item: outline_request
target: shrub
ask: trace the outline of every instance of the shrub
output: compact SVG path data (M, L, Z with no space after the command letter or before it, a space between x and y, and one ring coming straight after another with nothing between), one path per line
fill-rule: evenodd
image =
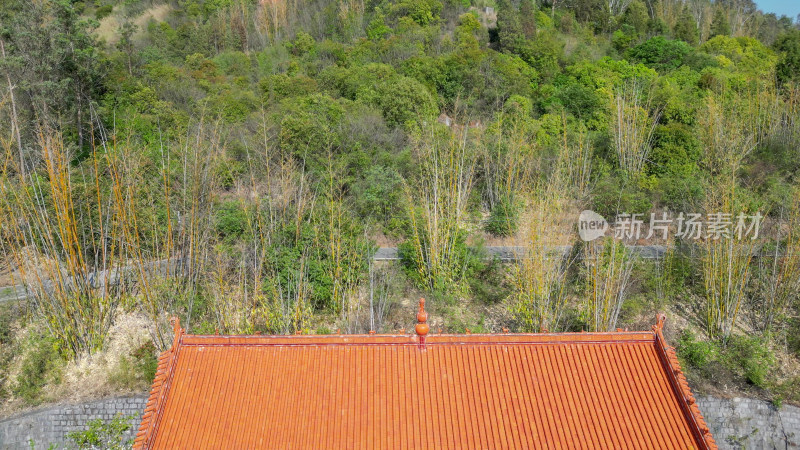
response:
M658 125L654 131L652 148L649 157L647 172L651 174L661 175L670 174L685 176L691 175L695 170L702 154L702 150L699 142L689 127L681 123L672 122L666 125Z
M711 341L699 341L691 331L685 330L681 335L677 344L677 352L682 361L684 366L702 371L706 370L713 361L717 359L719 350L716 344Z
M95 15L98 20L101 20L111 14L113 10L113 6L111 5L106 4L97 8L95 12Z
M249 90L234 87L220 92L215 95L208 97L208 103L211 109L220 114L223 119L230 123L234 123L244 121L251 112L255 111L258 101L255 95Z
M424 26L436 21L443 7L442 1L437 0L402 0L393 6L392 10L394 17L409 17L419 25Z
M630 49L628 53L629 57L661 72L675 69L681 66L689 55L694 51L690 45L683 41L669 40L661 36L656 36Z
M411 122L428 120L434 118L437 110L436 101L424 85L413 79L406 77L401 77L384 83L378 87L378 97L375 102L376 106L381 110L388 125L401 125Z
M325 166L325 162L316 160L327 156L327 150L334 148L338 145L340 138L338 134L338 129L344 117L347 101L343 99L334 99L326 95L316 94L310 96L287 99L282 102L283 110L280 120L279 142L282 148L290 152L299 159L308 161L312 170Z
M119 366L109 376L110 383L119 387L129 389L138 389L145 388L151 384L155 376L158 362L157 355L157 351L152 341L148 341L133 352L130 356L124 356L120 359Z
M29 404L37 404L44 400L42 389L49 382L60 383L61 370L64 361L59 353L56 340L51 336L34 333L30 340L24 345L23 352L23 360L21 370L16 379L16 383L12 388L12 392Z
M776 73L779 81L785 83L794 80L800 80L800 30L792 30L780 36L773 45L774 49L779 52L781 56L776 68Z
M317 84L315 80L304 75L300 75L291 77L285 74L278 74L266 77L260 81L259 85L264 95L263 99L267 102L273 99L280 100L289 97L294 97L308 95L312 94L317 91Z
M362 177L356 180L352 187L355 207L361 217L372 217L381 222L387 220L395 215L398 210L401 199L401 187L402 179L394 168L382 166L372 166L366 170Z
M766 345L764 338L753 336L731 336L725 349L726 353L725 357L727 365L741 375L750 383L759 387L765 387L769 373L774 369L776 362L773 354Z
M592 209L609 220L613 220L616 215L624 213L632 214L637 213L645 214L652 209L652 205L649 194L645 189L634 182L623 180L621 177L608 175L598 180L595 190L593 205Z
M288 45L290 50L294 55L298 56L302 56L308 54L312 54L314 51L316 46L316 42L314 38L306 32L301 31L297 33L294 41Z
M108 423L99 418L88 421L86 425L87 429L83 431L75 431L67 434L67 438L71 440L78 448L83 449L103 448L109 450L119 450L129 448L130 443L123 440L123 434L131 428L131 421L136 418L132 416L125 417L118 415Z
M216 229L220 236L225 239L235 239L240 237L244 234L247 224L247 217L245 212L237 201L229 201L222 204L215 214Z
M655 199L660 205L668 207L675 211L683 211L696 206L702 202L704 194L704 186L702 177L693 174L669 174L659 178L654 188Z
M485 230L490 233L497 236L510 236L514 234L518 228L519 216L519 206L509 199L503 196L490 212L490 216L485 225Z
M217 67L226 75L237 77L248 77L251 72L251 60L245 53L238 51L227 51L219 54L213 58L213 60Z

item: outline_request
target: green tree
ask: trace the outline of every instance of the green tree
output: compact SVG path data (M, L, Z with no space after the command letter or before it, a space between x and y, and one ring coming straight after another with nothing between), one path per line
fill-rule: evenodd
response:
M98 100L103 91L104 64L98 43L93 33L98 24L96 20L80 17L70 0L56 0L40 2L25 2L15 0L4 6L5 11L10 11L14 18L4 29L6 48L9 57L18 59L23 69L17 73L20 89L25 92L28 122L49 121L53 123L67 123L73 126L64 130L66 136L74 137L79 147L83 146L88 125L89 105Z
M781 56L776 68L776 72L778 79L781 83L800 80L800 30L793 30L780 36L772 46Z
M499 3L499 8L497 16L497 38L500 50L506 52L518 54L525 43L525 38L520 19L520 14L512 5L505 1Z
M686 43L681 41L665 39L663 36L656 36L636 46L629 50L628 55L633 61L638 61L646 65L659 71L673 70L683 65L688 56L693 53L693 49Z
M674 27L673 32L675 38L686 42L692 45L697 44L699 39L699 31L695 20L688 7L689 6L685 6Z
M375 100L375 104L379 107L388 125L401 125L411 122L429 120L435 117L437 110L435 100L425 86L411 78L401 76L381 84L378 88L378 96Z
M710 35L709 37L712 37L720 35L726 36L730 35L731 31L730 26L727 15L723 9L724 8L716 8L711 24Z
M623 24L629 25L634 28L639 35L642 36L647 32L649 18L645 4L640 0L636 0L630 4L623 14L621 22Z
M605 0L572 0L570 4L570 9L575 15L576 20L585 24L592 24L596 31L602 31L607 29L611 17L611 13L609 9L609 2Z
M536 15L536 11L535 6L531 0L523 0L520 5L520 9L519 9L521 29L526 39L530 39L535 38L537 30Z

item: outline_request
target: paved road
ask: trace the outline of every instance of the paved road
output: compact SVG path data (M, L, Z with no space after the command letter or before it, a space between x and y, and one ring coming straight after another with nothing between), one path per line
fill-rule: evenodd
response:
M107 283L111 285L118 283L121 277L132 272L136 276L139 269L138 265L133 265L118 269L114 269L110 271L101 271L90 274L87 281L94 287L101 287ZM524 247L514 246L488 246L484 248L489 258L496 258L504 262L510 262L517 261L524 253ZM31 294L23 285L0 287L0 303L11 301L27 300ZM628 246L643 259L656 259L662 257L666 251L666 247L658 245L650 246ZM400 260L398 248L394 247L380 247L373 256L374 261L395 261ZM164 271L171 266L175 270L180 270L182 261L175 259L172 265L163 260L145 264L143 269L147 271ZM553 249L564 255L571 250L572 246L558 246ZM51 285L45 282L45 289L52 289Z
M488 246L484 248L489 258L497 258L502 261L509 262L517 261L524 253L526 247L514 246ZM666 247L655 245L653 246L630 246L630 248L641 257L645 259L656 259L662 257L666 251ZM397 247L380 247L372 258L377 261L394 261L400 259L399 253ZM568 253L573 246L558 246L554 248L554 252L564 254Z
M163 273L168 270L175 271L179 271L183 270L182 259L175 258L170 261L162 260L146 263L141 266L137 264L130 265L125 267L99 271L89 273L84 282L93 288L99 289L107 285L110 286L116 285L124 278L131 278L135 279L139 274L140 270L150 273ZM25 300L29 299L34 293L24 285L17 285L15 286L4 286L0 287L0 303ZM51 280L43 280L42 287L45 291L52 292L56 287ZM73 277L65 277L65 286L73 286L82 280L77 280Z

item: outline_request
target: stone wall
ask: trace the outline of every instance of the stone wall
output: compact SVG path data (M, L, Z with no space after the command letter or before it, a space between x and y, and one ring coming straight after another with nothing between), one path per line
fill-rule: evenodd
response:
M721 399L713 397L698 397L698 403L719 447L723 449L785 449L800 448L800 408L787 406L777 409L769 403L759 400L739 398L731 399ZM60 405L10 418L0 421L0 449L30 449L29 442L33 440L36 449L46 449L51 443L63 447L66 442L66 433L85 428L86 422L97 417L109 420L119 413L124 416L135 415L128 436L131 440L137 431L147 397L142 395L111 398L83 404L71 405Z
M720 449L785 449L800 448L800 408L784 405L778 410L770 403L759 400L743 398L723 399L712 397L697 397L698 404Z
M65 448L67 441L66 434L72 431L84 430L87 422L98 417L110 422L118 413L124 416L135 416L131 421L132 426L127 433L127 438L132 440L137 431L147 399L145 394L131 396L110 398L82 404L65 404L34 411L0 421L0 449L31 449L30 442L33 442L36 450L49 448L51 444L56 444L58 448Z

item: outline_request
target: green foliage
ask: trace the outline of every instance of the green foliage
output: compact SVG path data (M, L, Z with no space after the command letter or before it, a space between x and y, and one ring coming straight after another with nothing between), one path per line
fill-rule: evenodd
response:
M696 208L700 205L705 194L706 186L703 179L695 175L690 176L672 173L669 173L658 178L655 185L654 190L655 199L661 204L675 211L683 211Z
M435 99L424 85L415 79L397 74L391 66L380 64L369 64L365 66L348 69L337 67L332 67L325 70L321 76L324 85L337 91L340 95L376 108L381 112L388 125L393 126L402 126L433 119L438 111Z
M242 89L237 86L232 86L228 89L220 90L206 98L208 105L213 113L222 118L228 123L243 122L251 113L255 111L258 105L258 99L252 91L246 89Z
M714 37L719 35L726 36L731 35L731 30L726 11L724 7L719 7L715 9L712 21L710 31L710 37Z
M291 76L284 74L278 74L263 78L259 83L263 96L264 102L275 101L279 101L285 98L290 97L308 96L316 92L318 88L317 83L314 79L304 75Z
M635 29L628 25L623 25L623 27L615 31L612 36L612 44L617 51L623 52L627 49L636 41L637 37L635 33Z
M153 342L148 340L148 341L133 351L131 355L122 356L119 361L119 365L109 376L110 383L124 389L139 389L146 388L151 385L156 373L158 361L157 356L157 351Z
M486 231L497 236L511 236L517 231L519 223L520 205L516 204L510 199L503 196L490 212L490 215L485 226Z
M394 168L383 166L371 166L353 185L353 192L355 199L355 207L360 217L372 217L378 221L395 216L399 211L399 205L401 201L402 185L402 179Z
M95 10L95 15L98 20L101 20L108 16L112 13L113 9L113 5L107 4L106 4L99 7Z
M726 353L725 358L727 365L738 372L750 383L759 387L766 387L766 382L772 370L774 370L776 362L773 354L767 346L763 338L755 336L732 336L727 343L725 350Z
M213 61L220 71L226 75L234 77L249 77L251 73L251 61L249 56L242 52L238 51L229 51L220 53L213 58Z
M64 363L56 340L48 334L31 331L31 334L22 347L22 362L21 369L11 390L13 394L21 398L28 404L35 405L45 400L44 394L42 390L45 385L60 382L62 369Z
M695 173L699 161L702 155L702 150L699 141L690 127L681 123L673 122L666 125L658 125L654 131L652 149L649 155L649 160L647 168L648 173L656 175L679 175L688 177Z
M642 0L636 0L631 2L623 14L620 23L631 26L639 36L644 35L647 31L649 19L647 7Z
M689 9L688 5L685 5L681 14L677 20L673 30L674 37L687 43L693 45L697 44L699 39L699 32L696 21Z
M780 59L776 68L777 77L780 82L785 83L792 81L800 81L800 30L792 30L778 37L772 47L780 54Z
M130 442L125 441L124 436L125 432L131 428L131 422L136 418L133 416L124 417L118 414L115 418L108 422L100 418L89 420L86 425L87 429L83 431L74 431L67 434L67 438L71 440L74 445L81 449L88 449L101 448L109 450L122 450L130 447Z
M293 55L298 56L310 55L316 50L316 40L309 34L300 30L296 35L295 39L292 43L287 45Z
M437 110L435 100L425 87L416 80L406 77L400 77L392 81L388 81L379 85L374 93L365 93L363 97L366 101L380 109L388 125L403 125L420 121L431 120L436 114Z
M246 228L247 217L245 212L237 201L227 201L215 209L215 220L217 233L224 239L237 239L242 237Z
M580 119L588 121L595 119L592 124L596 126L598 119L603 113L604 102L600 94L597 90L580 83L574 82L563 84L556 92L555 98L559 104L565 107L567 112Z
M369 23L366 30L367 36L370 40L378 41L386 37L392 30L386 25L385 21L385 17L379 9L377 9L375 14L372 19Z
M608 2L604 0L582 0L575 2L571 10L578 21L584 24L593 25L596 31L603 31L607 29L611 17L611 13Z
M683 64L687 58L693 51L692 47L685 42L673 40L668 40L661 36L656 36L631 49L628 53L629 57L661 72L677 69Z
M711 341L699 341L694 334L687 330L682 333L677 344L677 354L681 359L684 366L690 369L694 369L702 372L708 370L712 362L718 358L719 354L719 348L715 342Z
M456 238L447 261L444 262L445 270L431 274L430 279L424 279L417 268L424 265L424 256L419 253L414 243L409 240L402 242L397 248L405 271L408 277L420 287L429 289L433 292L442 295L451 295L453 299L464 293L463 289L468 286L462 284L464 280L471 280L470 276L482 268L482 260L480 256L480 250L466 245L466 232L460 232ZM421 236L423 252L430 243L427 235Z
M452 333L465 333L468 331L471 333L489 333L492 331L486 326L485 319L483 316L477 318L477 320L473 320L467 319L453 315L450 315L445 318L446 322L447 332Z
M637 213L644 214L651 210L652 206L651 197L646 188L635 181L631 180L624 180L617 176L606 176L598 180L594 193L595 193L592 209L604 217L612 219L618 214L626 213L631 214Z
M711 371L716 370L721 367L731 371L753 385L761 388L765 388L776 363L774 354L770 351L762 337L737 335L731 336L725 344L721 345L715 341L698 341L690 331L684 331L679 340L677 348L678 354L686 365L704 375L709 376Z
M473 260L471 271L468 276L470 292L473 298L482 303L489 304L497 304L507 298L510 294L505 265L499 260L495 258L487 261L486 255L479 253L483 260Z
M337 127L343 119L347 105L346 101L338 100L322 94L314 94L309 96L286 100L282 103L284 111L280 124L279 140L281 147L302 160L315 155L326 156L327 152L338 145L340 138L337 132Z
M702 44L701 49L711 55L715 55L722 66L728 68L733 72L742 74L750 79L758 80L767 77L772 78L777 59L774 53L757 40L749 37L732 37L719 35Z
M433 23L438 20L440 12L442 11L443 5L440 0L401 0L392 6L392 14L396 17L408 17L414 21L417 25L424 26Z

